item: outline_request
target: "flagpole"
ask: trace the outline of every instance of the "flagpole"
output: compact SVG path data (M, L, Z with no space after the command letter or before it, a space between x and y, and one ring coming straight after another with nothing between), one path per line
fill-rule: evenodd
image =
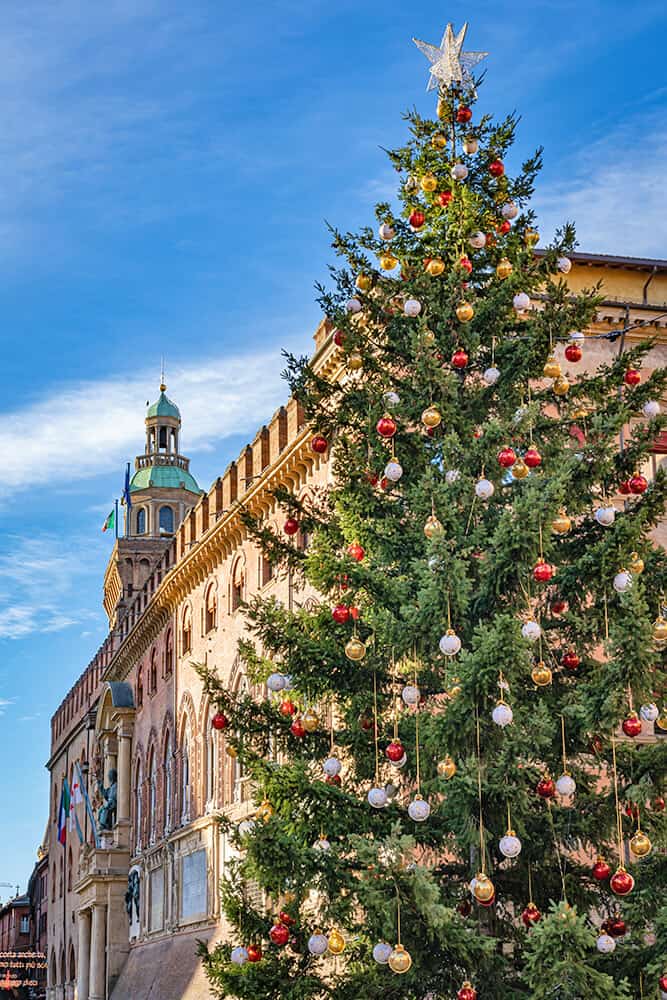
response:
M115 537L118 541L119 533L118 523L119 515L119 502L117 498L115 501Z

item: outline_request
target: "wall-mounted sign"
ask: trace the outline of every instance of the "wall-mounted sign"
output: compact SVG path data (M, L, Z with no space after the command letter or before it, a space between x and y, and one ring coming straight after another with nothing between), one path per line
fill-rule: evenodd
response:
M26 951L24 952L0 952L0 992L22 988L36 987L44 980L46 972L46 957L43 953Z

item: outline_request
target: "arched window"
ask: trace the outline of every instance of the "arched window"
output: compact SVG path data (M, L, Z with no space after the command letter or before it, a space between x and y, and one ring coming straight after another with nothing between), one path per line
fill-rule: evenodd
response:
M137 512L136 519L137 529L137 534L146 534L146 508L140 507Z
M142 845L142 823L143 819L142 800L143 770L140 761L136 765L135 779L135 838L136 852L140 853Z
M55 950L53 949L51 953L51 957L49 965L49 984L51 987L55 987L57 983L57 972Z
M136 698L137 708L139 709L143 707L143 695L144 691L143 686L143 680L142 671L140 670L138 675L137 682L137 687Z
M154 648L151 653L149 675L149 693L154 694L157 689L157 656L156 651Z
M160 533L173 534L174 530L174 513L172 508L168 506L162 506L159 510L159 525Z
M60 967L60 983L65 984L66 980L66 973L65 952L63 947L61 952Z
M70 892L72 891L72 883L73 861L72 848L71 850L71 846L68 851L67 860L67 891Z
M74 948L72 943L70 943L69 954L69 983L75 983L76 979L76 970L75 955Z
M232 801L236 803L244 802L247 793L247 778L244 766L239 757L233 757L231 769L232 787ZM240 674L237 678L234 688L237 697L245 695L249 692L249 687L247 679L244 674Z
M55 903L56 896L57 874L56 865L54 861L52 872L51 899L52 903ZM54 958L54 964L55 962L55 956Z
M216 628L217 622L217 593L215 584L211 584L206 591L205 610L205 632L207 633Z
M210 715L205 736L207 750L206 757L206 803L207 807L214 807L216 798L217 784L218 756L218 747L214 731L210 723Z
M244 589L245 583L244 564L241 558L235 564L231 585L231 611L237 610L244 599Z
M169 676L173 670L174 651L173 648L173 634L170 628L167 634L165 646L165 676Z
M192 616L191 609L188 604L183 613L182 636L182 654L185 655L191 651L192 647Z
M172 749L171 735L168 734L165 742L164 761L164 830L165 834L170 833L172 822Z
M183 738L181 757L181 824L189 823L190 815L190 748L189 733L186 726Z
M157 830L157 764L155 750L152 748L150 757L149 770L149 817L150 831L149 836L151 844L155 843Z

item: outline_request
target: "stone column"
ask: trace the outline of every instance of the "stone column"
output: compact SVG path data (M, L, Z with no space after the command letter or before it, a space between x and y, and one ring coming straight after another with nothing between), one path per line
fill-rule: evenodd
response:
M91 957L90 966L90 985L89 1000L106 1000L105 984L106 948L106 907L99 903L94 903L92 910Z
M91 933L91 914L89 910L80 910L78 916L78 966L77 989L77 1000L89 1000L90 968Z
M131 728L122 725L118 732L118 784L117 817L118 822L129 822L130 818L131 786L131 755L132 737Z

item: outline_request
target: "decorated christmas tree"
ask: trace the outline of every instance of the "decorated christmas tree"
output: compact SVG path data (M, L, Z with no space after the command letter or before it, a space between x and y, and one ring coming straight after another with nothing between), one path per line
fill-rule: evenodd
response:
M667 825L664 800L667 759L663 607L667 559L650 537L665 508L667 480L660 470L650 484L642 473L652 443L665 424L658 402L667 383L667 370L641 371L652 343L610 343L607 365L587 370L585 329L596 314L599 288L574 295L565 281L576 234L568 223L543 252L528 203L541 162L539 151L510 176L504 167L518 127L514 114L499 123L475 113L480 53L468 53L449 25L440 47L416 43L432 62L429 87L439 93L435 120L410 112L406 146L388 154L398 176L396 204L378 204L375 224L356 235L334 232L333 246L343 265L332 271L333 290L320 290L341 364L326 377L306 359L289 358L287 378L312 427L312 449L330 460L333 484L302 499L277 491L286 521L280 534L246 512L244 522L278 572L288 572L313 599L291 608L259 596L246 608L248 638L239 649L249 677L263 695L231 696L213 671L199 668L219 710L214 722L255 783L256 813L238 826L221 817L239 852L220 888L232 939L202 952L214 995L252 1000L410 1000L515 998L589 1000L667 995ZM293 544L299 530L309 545Z

